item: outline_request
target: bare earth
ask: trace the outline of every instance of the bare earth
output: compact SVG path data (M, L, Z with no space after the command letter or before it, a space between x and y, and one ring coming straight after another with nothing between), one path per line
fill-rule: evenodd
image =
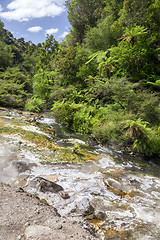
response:
M66 240L70 240L74 239L79 240L94 240L95 238L81 226L78 223L70 221L63 217L59 216L59 215L54 208L43 203L38 199L34 196L25 192L21 189L17 188L4 184L0 184L0 240L59 240L57 239Z

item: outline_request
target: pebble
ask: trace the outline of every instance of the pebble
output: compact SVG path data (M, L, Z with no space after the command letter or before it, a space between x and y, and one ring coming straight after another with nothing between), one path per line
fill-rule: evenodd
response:
M59 194L63 199L67 199L70 198L69 194L68 193L64 191L60 191Z
M17 240L21 240L22 238L22 236L20 234L17 238Z
M57 229L60 229L58 230L62 229L63 225L62 227L62 224L59 224L57 227Z

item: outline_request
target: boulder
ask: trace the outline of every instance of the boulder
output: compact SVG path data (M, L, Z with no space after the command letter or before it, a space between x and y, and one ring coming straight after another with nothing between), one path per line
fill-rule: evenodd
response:
M108 178L106 182L109 183L107 184L116 189L117 189L121 190L122 188L122 186L120 182L112 178Z
M41 177L38 177L39 183L39 190L43 192L48 192L57 193L64 190L63 187L58 184L48 180Z
M92 205L91 206L89 199L87 198L85 198L81 200L77 205L77 211L84 217L85 217L94 213L94 209Z

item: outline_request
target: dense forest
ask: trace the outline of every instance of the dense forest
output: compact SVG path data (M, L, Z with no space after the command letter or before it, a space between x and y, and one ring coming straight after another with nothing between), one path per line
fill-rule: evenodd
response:
M52 35L47 35L45 42L36 45L31 42L25 42L23 38L17 39L8 31L4 28L4 24L0 20L0 106L24 109L28 111L39 112L47 111L52 112L58 121L75 131L90 134L99 142L122 149L129 152L137 152L152 157L160 155L160 41L160 0L67 0L66 5L68 12L68 16L71 26L71 30L63 42L58 43Z

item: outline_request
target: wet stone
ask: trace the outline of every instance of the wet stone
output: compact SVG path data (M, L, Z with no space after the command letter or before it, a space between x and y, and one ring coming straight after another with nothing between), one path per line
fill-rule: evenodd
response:
M94 218L101 220L105 220L106 218L106 213L102 211L96 211L94 215Z
M55 174L53 175L41 175L40 177L49 181L54 182L58 181L58 179L60 175L59 174Z
M95 196L100 196L101 195L100 191L96 190L89 193L92 195Z
M108 178L106 182L109 183L107 184L116 189L117 189L121 190L122 188L122 186L120 182L114 179L110 178Z
M83 200L82 198L82 201L78 203L77 207L80 212L81 213L83 217L85 217L94 213L94 209L92 205L91 206L90 202L88 198L84 198Z
M22 187L20 188L26 187L28 183L27 178L28 180L29 175L21 175L17 177L16 178L15 185Z
M55 183L41 177L38 177L37 179L39 182L39 187L40 191L44 192L48 192L57 193L64 190L63 187L58 184Z
M116 195L121 197L122 198L126 196L127 194L127 192L122 190L120 187L122 186L116 181L111 180L113 181L109 181L107 180L106 182L105 178L103 181L105 185L106 185L108 190L112 192Z
M70 198L69 194L67 192L63 191L59 191L59 195L64 199L66 199Z

